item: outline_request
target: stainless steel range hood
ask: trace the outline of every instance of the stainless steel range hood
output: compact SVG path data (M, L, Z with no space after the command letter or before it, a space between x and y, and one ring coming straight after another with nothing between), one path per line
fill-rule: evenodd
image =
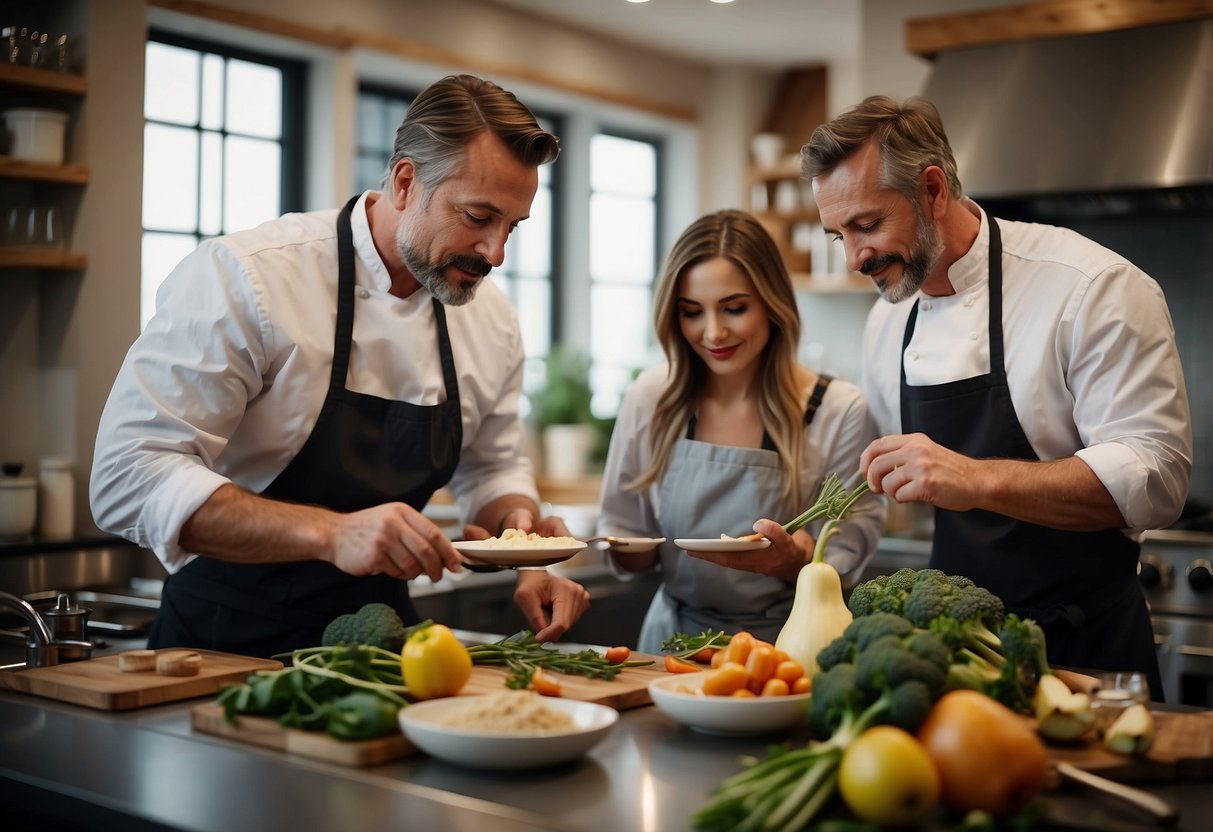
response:
M966 192L978 198L1213 185L1213 19L1208 19L1089 35L955 49L939 53L923 95L940 109Z

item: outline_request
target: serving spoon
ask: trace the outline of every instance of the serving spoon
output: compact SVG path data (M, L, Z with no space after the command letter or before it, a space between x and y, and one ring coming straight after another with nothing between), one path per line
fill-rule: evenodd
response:
M666 538L640 538L620 537L609 535L602 535L586 538L583 542L589 544L603 542L610 548L622 553L643 553L651 551L661 544L665 542Z

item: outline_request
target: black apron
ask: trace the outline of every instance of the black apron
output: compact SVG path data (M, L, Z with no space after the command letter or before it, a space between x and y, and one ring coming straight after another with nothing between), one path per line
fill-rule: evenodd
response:
M274 500L323 506L341 512L350 512L389 502L403 502L420 511L437 489L449 482L459 459L462 436L459 388L442 304L433 299L446 400L434 406L423 406L352 392L345 388L351 346L355 300L355 269L350 218L356 197L344 207L337 220L339 276L333 365L326 398L315 426L299 453L261 494ZM331 619L374 601L396 608L407 624L418 621L404 581L384 575L355 577L319 560L266 564L230 563L203 556L195 558L165 582L160 611L149 635L149 647L188 646L255 656L267 656L321 643L322 630Z
M1153 698L1161 702L1163 693L1148 611L1136 575L1140 546L1117 530L1081 532L1052 529L983 510L960 512L937 508L930 566L951 574L965 575L1002 598L1009 612L1036 619L1045 631L1050 664L1096 670L1137 670L1147 673ZM997 220L989 219L989 374L938 385L908 386L903 362L916 324L917 304L911 310L903 338L900 391L903 433L922 432L941 445L969 457L1038 460L1017 419L1006 378L1002 321L1001 241Z

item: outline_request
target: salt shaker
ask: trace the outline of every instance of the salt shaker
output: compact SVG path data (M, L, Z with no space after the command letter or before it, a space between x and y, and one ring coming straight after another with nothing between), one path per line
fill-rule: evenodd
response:
M59 457L46 457L41 460L39 471L38 526L39 534L46 537L70 537L74 533L75 519L74 503L75 493L74 480L69 460Z

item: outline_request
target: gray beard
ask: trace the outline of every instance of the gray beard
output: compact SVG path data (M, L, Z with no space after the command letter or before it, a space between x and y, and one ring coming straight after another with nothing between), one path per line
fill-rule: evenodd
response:
M919 206L915 203L915 209L918 225L915 244L910 253L910 259L904 262L903 273L900 281L890 288L881 288L881 295L888 303L900 303L914 296L930 276L936 267L943 252L944 247L934 223L929 220Z
M452 255L439 264L431 263L418 251L403 239L403 235L398 229L396 240L400 255L406 267L415 279L435 298L444 305L455 306L464 305L473 299L480 282L465 284L463 282L453 283L445 276L446 269L452 265L485 275L491 270L491 265L482 259L463 255Z

